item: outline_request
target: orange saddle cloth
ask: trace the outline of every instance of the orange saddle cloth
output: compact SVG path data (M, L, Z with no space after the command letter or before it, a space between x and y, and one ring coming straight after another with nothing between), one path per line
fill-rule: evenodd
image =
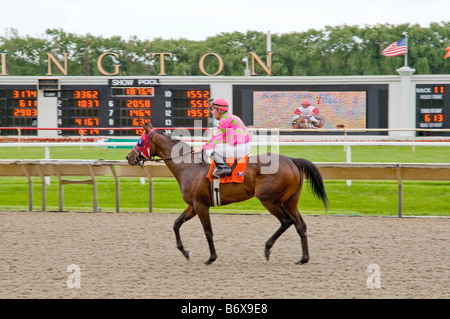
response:
M231 174L232 175L226 176L222 176L221 179L221 183L243 183L245 175L246 166L248 161L248 155L244 156L238 160L236 165ZM211 182L213 181L213 177L212 175L214 170L215 164L215 162L211 162L210 168L207 175L208 180ZM235 158L227 158L226 163L231 167L235 164L236 160Z

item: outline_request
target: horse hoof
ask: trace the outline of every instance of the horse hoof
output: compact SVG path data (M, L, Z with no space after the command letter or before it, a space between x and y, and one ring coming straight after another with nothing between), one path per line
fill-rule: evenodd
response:
M204 262L205 265L209 265L215 261L217 259L215 258L211 258Z
M300 265L303 264L308 263L309 259L310 258L303 258L299 261L295 263L298 264Z
M185 258L190 261L191 257L191 253L188 251L184 251L183 249L182 253Z
M269 261L270 258L272 254L270 251L271 250L266 250L265 253L266 260Z

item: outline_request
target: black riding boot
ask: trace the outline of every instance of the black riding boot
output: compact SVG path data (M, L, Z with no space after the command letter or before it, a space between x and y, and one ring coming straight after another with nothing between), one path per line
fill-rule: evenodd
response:
M213 174L214 177L219 177L231 174L231 169L222 157L214 152L212 152L210 156L214 161L216 163L215 168Z

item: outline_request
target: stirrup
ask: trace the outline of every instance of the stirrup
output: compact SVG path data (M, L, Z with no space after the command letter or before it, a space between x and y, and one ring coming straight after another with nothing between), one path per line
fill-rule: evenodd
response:
M212 201L211 202L212 206L217 207L221 206L221 201L220 178L213 178L210 189Z
M224 167L218 167L216 162L216 165L213 172L213 177L219 178L219 177L228 175L232 172L230 168L228 166L228 170ZM229 166L226 164L225 164L225 165Z

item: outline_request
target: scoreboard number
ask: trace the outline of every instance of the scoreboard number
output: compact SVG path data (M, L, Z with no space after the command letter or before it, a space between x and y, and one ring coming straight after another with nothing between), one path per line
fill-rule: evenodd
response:
M37 127L37 118L38 114L37 107L37 93L36 86L19 85L0 86L0 126L5 127ZM1 130L0 135L17 135L17 130ZM37 135L37 130L22 130L21 135Z

